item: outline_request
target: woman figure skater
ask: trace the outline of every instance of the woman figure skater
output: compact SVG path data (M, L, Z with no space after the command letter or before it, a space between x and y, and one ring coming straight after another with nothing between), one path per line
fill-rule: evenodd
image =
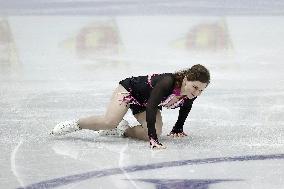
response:
M168 136L177 137L182 137L187 136L183 131L183 125L192 107L193 101L200 95L210 82L210 74L207 68L199 64L187 69L173 73L167 73L127 78L119 82L118 86L113 93L106 111L105 115L96 116L96 115L84 118L62 122L56 125L51 132L52 135L62 135L84 129L88 129L95 130L107 135L115 132L121 136L150 141L150 148L166 148L158 140L158 136L161 135L163 125L161 111L163 107L173 109L180 107L178 118L176 122ZM130 107L134 116L140 124L133 127L129 127L128 122L122 119Z

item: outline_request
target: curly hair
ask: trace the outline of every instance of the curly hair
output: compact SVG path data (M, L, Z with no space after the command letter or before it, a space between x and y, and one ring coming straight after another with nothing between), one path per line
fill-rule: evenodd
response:
M199 81L203 83L207 83L207 86L210 82L210 74L208 69L202 65L200 64L195 64L197 65L193 65L191 68L178 71L174 73L175 79L176 81L175 86L177 87L181 87L183 79L186 77L188 81Z

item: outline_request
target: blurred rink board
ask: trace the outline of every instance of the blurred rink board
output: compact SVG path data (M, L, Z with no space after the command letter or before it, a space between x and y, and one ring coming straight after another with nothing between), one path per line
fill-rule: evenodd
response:
M116 59L123 63L126 61L134 62L151 63L159 61L178 65L194 58L205 59L209 56L216 57L216 55L226 55L235 56L253 54L252 56L258 55L262 58L269 55L275 59L279 59L283 58L281 51L284 47L284 41L279 39L284 32L284 28L281 24L284 19L283 17L225 17L171 16L128 16L104 17L56 16L52 17L46 16L12 16L5 19L0 19L1 23L1 50L2 57L6 59L4 55L14 53L15 49L22 49L18 52L20 60L23 64L27 64L41 61L50 56L55 58L61 57L60 61L63 62L66 57L66 62L73 59L82 63L86 60L91 60L86 63L91 63L95 64L94 60L100 59L111 60Z
M17 51L15 41L14 43L14 38L12 34L11 28L10 26L7 18L1 18L0 16L0 64L3 65L14 65L18 63Z

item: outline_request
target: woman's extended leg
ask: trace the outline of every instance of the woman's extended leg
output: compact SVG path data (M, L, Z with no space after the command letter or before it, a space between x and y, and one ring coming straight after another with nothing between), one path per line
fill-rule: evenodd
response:
M90 129L94 130L107 129L111 129L115 127L119 124L123 117L126 113L128 109L128 104L120 100L122 100L124 95L127 95L127 91L123 86L119 85L114 91L111 99L106 111L105 115L101 116L92 116L85 118L66 121L59 123L53 128L50 134L58 136L63 135L80 130L81 129Z
M128 94L128 91L121 85L119 85L115 90L113 93L105 114L106 115L95 116L91 116L84 118L79 119L78 125L79 123L80 128L84 129L99 130L111 129L116 127L121 121L126 113L127 113L129 106L128 104L122 101L120 101L124 98L122 97Z
M128 128L125 132L125 136L137 139L144 140L149 140L148 133L146 118L146 112L144 112L134 115L137 120L141 125L139 125L134 127ZM163 125L161 113L159 110L156 115L156 122L155 126L156 130L158 136L160 136L162 132L162 125Z

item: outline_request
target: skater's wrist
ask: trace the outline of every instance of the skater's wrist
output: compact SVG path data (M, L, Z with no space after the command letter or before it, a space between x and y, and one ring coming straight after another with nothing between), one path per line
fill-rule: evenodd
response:
M158 140L159 139L156 139L150 138L149 144L150 142L150 148L153 149L157 149L155 148L159 149L162 149L167 148L161 144Z
M171 133L182 133L183 131L183 127L178 127L174 126L171 131Z
M158 138L156 133L148 133L149 140L153 139L154 140L158 141Z

